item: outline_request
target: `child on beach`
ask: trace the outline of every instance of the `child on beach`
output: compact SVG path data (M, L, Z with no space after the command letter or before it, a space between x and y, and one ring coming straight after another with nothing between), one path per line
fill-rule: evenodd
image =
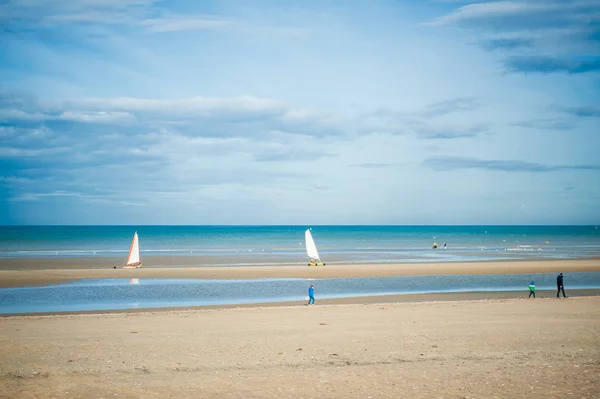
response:
M309 298L307 306L313 304L313 306L315 301L314 298L314 285L311 284L309 289L308 292Z
M530 292L528 298L530 298L533 294L534 300L535 298L535 285L533 280L532 280L529 285L529 288Z

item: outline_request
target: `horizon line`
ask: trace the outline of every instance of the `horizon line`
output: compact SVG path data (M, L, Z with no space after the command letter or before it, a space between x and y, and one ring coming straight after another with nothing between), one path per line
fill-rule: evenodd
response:
M319 227L512 227L596 227L600 224L2 224L0 228L11 227L308 227L314 226Z

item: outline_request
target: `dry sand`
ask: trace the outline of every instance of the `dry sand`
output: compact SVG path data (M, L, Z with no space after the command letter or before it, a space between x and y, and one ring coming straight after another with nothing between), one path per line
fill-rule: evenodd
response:
M13 317L0 319L0 397L23 398L362 398L600 398L600 296L563 299L526 299L350 305L305 306L88 315Z
M387 276L449 274L499 274L593 272L600 272L600 260L550 260L443 263L419 263L328 265L322 267L294 266L255 266L199 267L179 265L177 259L173 259L173 267L153 267L146 265L139 269L112 269L112 263L105 260L105 268L98 268L98 263L102 259L77 259L68 258L60 259L0 259L0 288L60 283L66 281L87 278L187 278L214 279L286 278L376 277Z

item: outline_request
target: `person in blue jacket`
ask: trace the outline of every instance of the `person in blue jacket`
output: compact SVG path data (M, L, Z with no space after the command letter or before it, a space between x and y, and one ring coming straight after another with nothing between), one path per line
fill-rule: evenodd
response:
M313 306L315 301L314 296L314 285L311 284L308 290L308 291L309 298L307 306L313 304Z

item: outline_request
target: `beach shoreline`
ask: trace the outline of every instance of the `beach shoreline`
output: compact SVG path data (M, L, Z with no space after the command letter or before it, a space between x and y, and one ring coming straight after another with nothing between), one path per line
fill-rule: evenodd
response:
M342 298L324 299L318 298L315 306L344 305L362 305L404 303L440 302L456 302L508 300L539 300L557 297L555 290L536 290L536 298L528 298L529 290L519 291L485 291L461 292L382 295L356 296L350 296ZM6 318L78 315L82 314L97 315L106 315L128 313L154 313L200 311L205 310L230 310L254 308L263 308L280 307L284 308L306 306L306 301L275 301L273 302L263 302L234 304L160 307L97 310L39 312L8 314L0 314L0 318ZM569 289L568 294L569 298L600 296L600 289Z
M600 259L504 261L416 263L380 263L358 264L339 264L314 267L294 265L270 266L188 266L150 267L146 265L139 269L112 268L112 264L106 262L104 268L88 267L79 260L70 258L56 259L11 259L5 258L0 260L0 288L51 285L75 280L107 278L155 278L200 279L254 279L277 278L315 278L381 277L455 274L523 274L585 272L600 272Z

